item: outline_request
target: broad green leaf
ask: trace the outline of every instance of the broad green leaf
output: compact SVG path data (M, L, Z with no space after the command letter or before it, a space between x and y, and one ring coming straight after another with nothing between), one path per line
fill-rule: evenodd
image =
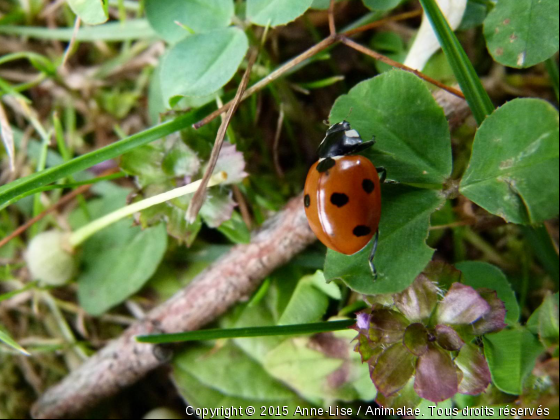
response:
M163 257L167 246L167 234L164 224L142 230L138 227L130 227L130 220L124 220L95 235L84 244L83 255L83 271L78 280L78 296L81 306L89 313L93 315L99 315L122 302L141 289L155 272Z
M341 299L340 291L337 285L333 283L327 284L324 276L321 271L317 271L314 275L303 277L298 283L283 313L278 322L279 325L288 325L315 322L320 320L324 315L327 309L329 301L329 297L336 299Z
M470 164L461 183L461 193L491 213L498 215L509 222L526 224L541 222L559 214L559 136L558 111L545 101L534 99L515 99L494 112L479 129L476 135Z
M187 36L190 33L185 29L180 27L178 23L185 26L193 31L197 33L204 32L229 26L234 12L234 7L233 0L147 0L145 5L146 9L146 15L153 29L167 41L171 43L177 42Z
M82 251L82 270L78 280L78 296L81 306L89 313L93 315L99 315L122 302L135 293L145 284L156 270L165 252L167 245L167 236L164 224L143 230L139 227L131 227L131 220L123 220L97 233L84 243ZM124 205L126 201L127 190L123 190L99 199L88 202L88 210L93 218L98 218ZM73 228L83 225L87 220L79 207L71 216L70 221Z
M547 297L541 308L539 319L539 336L547 346L558 345L559 341L559 293Z
M271 377L260 364L252 359L231 342L218 349L202 345L191 346L175 356L172 364L174 381L180 393L189 404L197 408L222 407L254 407L258 410L250 418L270 418L267 411L265 416L261 417L260 406L288 406L290 418L298 406L309 407L307 403L279 381ZM240 416L231 414L231 418L248 418L243 411ZM225 418L219 415L214 418Z
M340 278L352 289L364 294L397 293L408 287L427 265L433 254L433 250L426 245L425 241L427 237L431 214L443 203L444 199L437 191L418 189L401 185L386 184L382 186L382 192L383 212L379 229L380 235L378 251L374 262L378 272L378 278L374 280L368 264L369 255L372 247L371 243L361 251L351 257L328 250L325 266L325 277L329 280Z
M541 306L534 311L527 323L527 328L534 334L538 334L543 344L548 347L556 345L557 347L559 340L559 295L557 292L556 294L547 296Z
M462 20L458 30L466 30L482 25L488 13L488 9L486 4L479 3L477 0L468 0L466 9Z
M521 329L505 330L495 334L488 334L483 337L485 355L488 362L494 385L504 392L510 394L517 395L521 395L523 391L523 383L534 367L536 360L544 350L544 348L537 338L528 330L519 328Z
M1 342L19 352L25 355L29 355L29 353L22 347L0 326L0 342Z
M496 291L500 299L504 302L507 313L505 322L511 325L515 323L519 320L520 310L515 294L507 278L500 269L490 264L483 262L462 262L457 264L456 268L460 270L463 274L462 284L463 283L476 289L481 288L488 288Z
M108 9L107 0L67 0L68 4L75 14L85 23L91 25L97 25L106 22L108 18Z
M376 11L387 11L392 9L398 6L404 0L363 0L364 5L371 10Z
M500 0L489 14L484 23L484 33L489 51L496 61L506 66L518 68L527 68L544 61L555 54L559 48L559 0Z
M395 70L360 83L347 94L337 99L331 112L330 121L334 123L347 119L360 134L365 141L375 137L377 144L366 153L376 166L386 167L388 179L406 183L424 185L442 185L450 175L452 168L450 135L447 121L442 110L435 101L424 83L412 74L399 70ZM409 99L414 97L414 105Z
M164 99L167 103L174 104L181 96L194 96L198 97L208 95L216 91L226 84L234 75L245 55L248 48L248 41L244 32L237 28L228 28L201 34L191 35L174 45L164 56L160 75L161 87Z
M247 0L247 18L253 23L262 26L273 26L284 25L294 20L305 13L311 6L314 0Z

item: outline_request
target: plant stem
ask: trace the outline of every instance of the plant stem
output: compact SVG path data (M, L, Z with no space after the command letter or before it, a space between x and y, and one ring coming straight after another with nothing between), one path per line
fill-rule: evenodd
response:
M446 85L424 74L417 70L404 65L372 50L346 37L342 37L340 42L362 53L396 68L410 72L422 79L440 88L445 90L454 95L464 99L465 97L461 91L455 88Z
M158 204L161 204L188 194L195 193L200 185L202 184L202 180L198 180L185 186L154 196L132 204L119 209L84 226L71 234L69 240L69 244L74 248L78 246L94 234L108 226L124 218ZM214 186L222 183L227 179L227 175L224 171L212 176L208 183L208 187Z
M343 320L305 324L244 328L203 330L172 334L146 335L136 337L137 342L157 344L195 341L212 340L230 338L241 338L274 336L313 334L343 330L355 324L355 320Z

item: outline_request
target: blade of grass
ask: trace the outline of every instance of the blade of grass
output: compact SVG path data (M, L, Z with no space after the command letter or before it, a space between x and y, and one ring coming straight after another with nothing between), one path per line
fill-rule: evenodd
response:
M559 86L560 83L559 78L559 70L554 56L545 61L546 67L550 77L554 90L556 95L557 101L560 101L560 97Z
M0 328L0 342L4 343L10 347L27 356L30 356L30 354L14 340L5 332L3 331L1 327Z
M478 124L479 126L484 120L484 119L494 111L494 106L489 96L485 90L472 64L435 0L420 0L424 10L428 17L446 56Z
M306 324L244 328L228 329L219 329L203 330L172 334L147 335L137 336L136 338L137 342L157 344L195 341L237 338L294 335L313 334L343 330L355 324L355 320L339 320L335 321Z
M136 19L132 20L128 20L124 23L118 22L111 22L95 26L84 26L76 34L75 40L82 42L111 41L115 42L151 38L159 38L153 30L146 19ZM0 33L11 35L20 35L38 39L68 41L72 39L74 28L62 28L52 29L40 27L0 25Z
M12 204L28 196L33 194L55 190L60 189L72 189L88 185L93 185L100 182L109 181L127 176L122 172L118 172L113 174L105 176L99 177L77 182L71 182L46 186L35 189L27 192L19 196L15 197L4 204L0 205L0 211Z
M80 171L84 170L104 161L117 157L135 148L149 143L187 127L209 113L215 106L211 104L195 111L187 113L172 120L136 134L100 149L75 158L70 161L17 180L0 188L0 206L12 199L33 190L51 183Z

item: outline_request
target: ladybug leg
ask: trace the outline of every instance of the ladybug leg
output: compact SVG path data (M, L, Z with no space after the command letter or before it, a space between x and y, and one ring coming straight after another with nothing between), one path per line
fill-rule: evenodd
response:
M383 183L386 181L387 175L387 170L383 167L377 167L376 169L380 177L380 182Z
M373 262L375 256L377 251L379 238L379 230L378 230L375 235L373 246L372 250L369 257L369 262L370 268L375 280L377 277L377 271Z

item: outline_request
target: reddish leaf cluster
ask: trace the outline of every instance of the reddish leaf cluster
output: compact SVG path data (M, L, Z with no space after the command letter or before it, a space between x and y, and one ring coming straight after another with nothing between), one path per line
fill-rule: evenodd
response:
M420 397L435 402L440 402L452 397L458 392L465 394L476 395L485 391L491 380L489 369L485 357L472 341L480 335L501 330L506 326L504 322L506 313L505 306L494 291L487 289L476 290L460 283L453 283L442 299L436 284L424 275L420 275L411 286L402 292L393 296L393 306L374 305L370 310L358 314L355 329L359 332L356 349L362 356L362 361L369 363L371 378L379 391L378 402L385 406L413 405Z

